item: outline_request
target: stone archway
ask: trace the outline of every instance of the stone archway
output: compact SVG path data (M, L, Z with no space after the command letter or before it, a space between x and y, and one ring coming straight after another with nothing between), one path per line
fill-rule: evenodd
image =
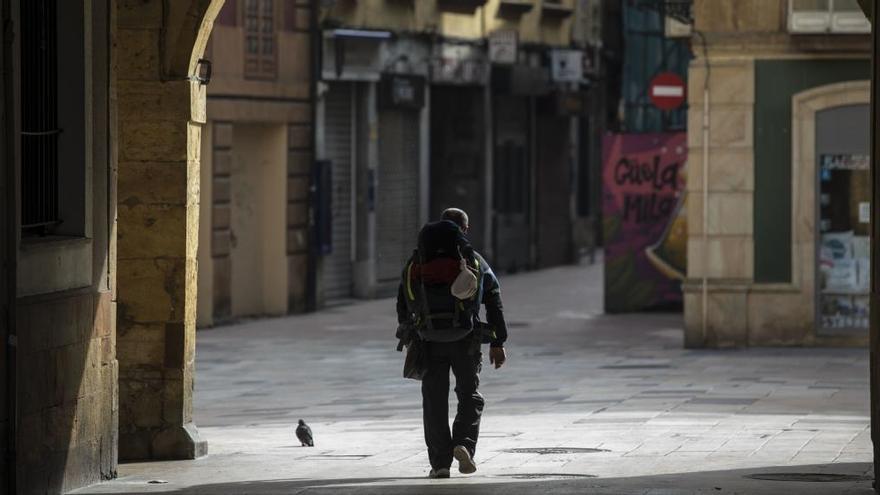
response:
M191 420L195 341L200 142L201 127L205 122L205 88L193 76L216 17L225 0L118 0L116 11L115 55L118 139L117 162L117 348L119 367L119 455L121 459L186 459L205 455L208 449Z

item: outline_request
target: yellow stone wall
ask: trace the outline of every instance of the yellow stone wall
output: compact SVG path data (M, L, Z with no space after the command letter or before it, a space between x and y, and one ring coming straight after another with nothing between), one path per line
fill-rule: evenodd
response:
M689 116L688 123L689 158L688 163L688 275L684 284L686 345L694 347L711 346L853 344L864 343L865 338L826 339L815 336L812 269L813 257L799 248L794 250L794 281L790 284L760 284L754 282L754 187L755 167L754 128L755 84L755 61L771 59L859 57L870 52L870 38L865 35L791 35L787 30L788 0L694 0L695 34L693 38L694 58L690 65L688 85ZM708 151L708 233L703 234L704 188L703 183L704 151ZM708 279L707 318L704 329L702 279ZM708 111L708 142L704 137L704 111ZM704 107L704 91L708 73L709 105Z
M63 493L116 474L117 414L116 308L114 299L115 277L112 260L115 245L112 223L114 218L113 141L116 136L108 101L112 96L112 63L108 62L109 44L105 40L114 35L113 25L107 22L113 3L106 0L94 0L83 5L84 33L84 58L82 67L92 71L91 77L86 78L82 103L90 117L83 136L89 140L81 163L85 166L84 235L78 238L49 237L37 239L20 234L15 227L19 198L4 188L4 214L11 218L13 228L3 231L4 243L9 230L18 240L14 256L19 262L15 294L6 294L15 300L12 314L18 339L15 350L17 392L14 429L3 421L0 439L15 431L17 493ZM3 87L4 96L14 105L3 109L7 117L19 113L20 87ZM20 147L15 147L1 158L3 172L23 166ZM6 39L14 39L21 26L14 15L3 28ZM18 136L20 120L4 117L3 130ZM5 492L7 477L0 470L0 491ZM4 358L11 356L3 343ZM18 11L17 2L12 2L12 12ZM5 410L9 404L4 395L2 403Z
M77 277L47 277L46 273L66 272L26 263L18 278L22 281L16 303L17 353L17 493L62 493L115 476L121 446L123 457L190 458L205 452L191 421L193 380L196 258L199 184L199 136L204 117L204 88L190 79L222 0L95 0L84 3L85 39L83 66L86 70L84 102L90 125L86 131L85 235L81 238L21 240L17 259L64 259L70 252L85 252L85 262L73 267ZM5 101L16 102L3 110L6 115L18 112L18 88L4 87ZM9 40L21 29L15 16L3 28ZM3 163L3 170L21 165L17 155L13 163ZM13 14L24 0L13 0ZM14 210L19 204L8 194Z
M192 399L195 345L199 195L200 138L205 119L205 86L191 79L222 0L193 0L169 5L161 0L119 0L116 12L118 25L115 55L117 65L118 181L118 248L117 253L118 309L120 457L124 459L191 458L206 454L206 446L192 423Z
M238 7L236 14L237 21L235 26L217 24L213 28L205 55L213 63L213 77L207 88L209 98L218 95L256 96L263 97L300 99L305 100L309 97L311 68L310 63L310 44L311 11L307 0L297 0L294 17L296 24L292 30L283 28L283 2L276 2L275 29L277 44L277 77L271 80L246 78L244 65L245 55L244 45L245 37L243 25L243 1L229 5ZM212 105L208 105L208 110L210 115Z
M864 54L870 52L870 40L868 35L814 35L792 34L788 32L788 0L694 0L695 31L699 34L694 37L694 55L702 56L704 38L707 42L711 57L727 55L736 58L775 57L789 56L804 57L813 54L831 54L839 56L856 53Z
M705 58L692 61L689 73L688 170L687 192L688 196L688 280L696 286L704 275L710 279L706 336L702 335L702 293L699 287L685 286L685 323L693 346L701 342L720 347L746 344L747 326L747 292L753 276L753 220L754 160L753 137L754 69L753 59L710 59L708 142L703 133L704 90L706 76ZM704 196L704 142L708 143L708 242L704 244L703 228Z
M405 33L429 33L451 38L474 40L484 38L496 30L516 30L522 43L556 46L569 46L574 13L565 18L556 18L543 12L542 7L544 0L524 0L532 2L532 8L521 15L504 15L500 13L502 0L490 0L483 6L470 11L451 10L438 6L437 0L418 0L410 2L403 2L392 0L374 0L348 1L342 0L322 12L321 19L325 26L336 25L369 29L382 29ZM563 0L561 6L574 9L576 0Z
M224 12L235 19L234 25L215 24L205 55L213 64L213 78L207 89L207 137L202 143L203 168L200 213L201 219L199 257L199 326L208 326L232 317L256 314L282 314L306 309L308 203L301 186L306 183L312 159L312 63L311 42L312 12L309 0L275 3L275 29L277 70L276 77L268 79L249 78L245 71L244 1L226 6L237 10ZM262 229L256 242L273 246L271 259L265 261L275 266L274 273L252 271L249 277L242 269L250 260L247 235L232 224L249 210L250 201L241 202L245 195L273 201L262 209L274 219L274 227ZM278 180L257 182L259 189L251 192L245 182L256 175L256 168L272 170ZM243 300L262 291L271 278L271 305L246 304ZM272 134L270 149L253 156L245 149L266 146L266 133ZM285 22L288 7L293 9L293 26ZM241 136L251 136L253 143Z
M758 32L769 33L783 31L785 24L788 0L694 0L694 6L695 30L706 33L722 33L741 34L751 32Z
M500 13L502 0L489 0L484 10L486 34L499 30L517 30L520 43L539 44L551 46L569 46L571 39L572 23L574 19L573 13L567 17L557 19L547 15L542 10L543 0L532 0L533 6L530 10L520 16L505 16ZM560 5L571 9L575 9L575 0L563 0Z

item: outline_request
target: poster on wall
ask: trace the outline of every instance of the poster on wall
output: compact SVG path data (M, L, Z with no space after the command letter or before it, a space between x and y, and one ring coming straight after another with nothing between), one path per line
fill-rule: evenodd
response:
M603 142L603 196L602 200L605 255L605 311L611 313L671 309L680 309L682 304L681 282L686 275L686 255L687 233L685 182L685 166L687 155L686 132L676 133L625 134L607 134Z

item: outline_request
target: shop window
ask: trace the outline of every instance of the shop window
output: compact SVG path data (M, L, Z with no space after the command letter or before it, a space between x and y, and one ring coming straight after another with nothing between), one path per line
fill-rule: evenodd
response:
M870 271L869 227L870 205L869 157L865 155L825 154L820 157L820 230L821 234L819 260L819 309L822 330L831 331L846 329L856 329L867 330Z
M790 0L789 7L789 32L799 34L832 33L848 34L863 33L870 33L871 29L870 23L860 8L857 0Z
M84 12L80 2L59 2L55 0L32 0L21 4L21 77L20 81L21 145L21 226L24 237L52 235L81 236L85 234L85 131L87 123L85 119ZM65 19L63 24L58 24L58 19Z
M245 0L244 20L245 48L245 76L250 79L275 79L277 74L277 48L275 24L275 2L271 0Z
M818 310L820 332L832 334L844 331L867 331L869 326L870 262L870 233L871 193L868 125L870 119L867 105L838 107L818 112L816 120L818 161L818 226L819 234L817 260Z

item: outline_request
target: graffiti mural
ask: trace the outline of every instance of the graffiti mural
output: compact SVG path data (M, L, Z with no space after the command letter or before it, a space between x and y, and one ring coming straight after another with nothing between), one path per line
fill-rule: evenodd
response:
M682 302L681 282L686 274L686 245L687 237L685 181L685 164L687 156L686 133L652 133L648 134L610 134L605 136L603 144L603 202L605 261L605 311L610 312L628 312L657 309L680 309Z

